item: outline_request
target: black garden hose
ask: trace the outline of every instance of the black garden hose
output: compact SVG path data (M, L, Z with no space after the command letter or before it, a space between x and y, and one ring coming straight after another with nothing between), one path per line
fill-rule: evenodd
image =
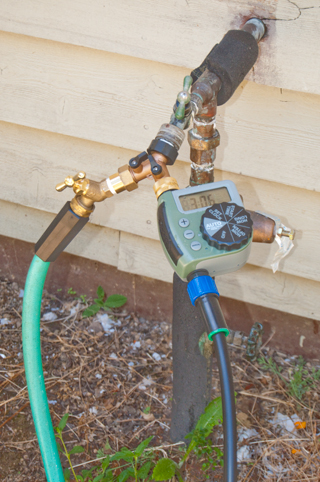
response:
M226 326L217 296L214 294L210 293L201 296L196 300L195 305L200 311L208 329L208 333L212 334L219 371L223 412L224 451L224 482L235 482L237 479L237 436L236 419L235 396L231 366L227 346L225 333L216 327Z

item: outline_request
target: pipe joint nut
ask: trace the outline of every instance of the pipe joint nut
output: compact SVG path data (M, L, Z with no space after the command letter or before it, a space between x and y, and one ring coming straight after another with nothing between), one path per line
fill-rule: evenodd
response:
M131 173L130 167L131 166L125 165L118 169L118 172L125 189L130 192L138 188L138 185L134 179Z
M196 150L205 151L211 150L214 149L219 146L220 142L220 135L218 131L219 130L215 130L214 135L210 137L207 138L198 136L198 135L193 132L192 128L188 133L188 141L191 148Z

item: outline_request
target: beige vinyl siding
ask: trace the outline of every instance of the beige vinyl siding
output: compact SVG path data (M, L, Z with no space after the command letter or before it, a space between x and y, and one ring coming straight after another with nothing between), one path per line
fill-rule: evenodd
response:
M0 30L72 44L193 69L199 65L211 49L230 28L240 28L247 18L256 17L265 19L268 30L268 34L261 44L261 55L250 77L258 83L294 90L320 94L320 66L317 60L320 18L319 0L298 0L294 2L286 0L223 0L178 0L174 2L170 0L153 1L137 0L130 2L123 0L96 0L92 2L85 0L22 0L24 1L1 0L0 11Z
M182 80L189 70L125 56L12 34L0 33L0 54L2 69L0 77L0 120L75 137L140 151L146 149L163 123L169 120L177 92L182 89ZM320 96L289 91L244 81L229 102L218 109L217 126L221 136L221 143L217 152L216 168L304 188L320 190L320 184L314 174L319 167ZM185 140L178 159L189 162L189 144Z

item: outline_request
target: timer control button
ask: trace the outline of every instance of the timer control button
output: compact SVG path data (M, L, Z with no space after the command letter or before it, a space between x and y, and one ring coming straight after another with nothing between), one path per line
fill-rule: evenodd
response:
M193 241L190 246L191 246L191 249L195 251L199 251L200 250L202 246L200 242L196 241Z
M183 228L185 228L189 226L189 224L190 224L188 219L186 218L181 218L179 221L179 226Z
M188 230L184 231L184 237L187 239L193 239L195 235L193 231L191 230Z

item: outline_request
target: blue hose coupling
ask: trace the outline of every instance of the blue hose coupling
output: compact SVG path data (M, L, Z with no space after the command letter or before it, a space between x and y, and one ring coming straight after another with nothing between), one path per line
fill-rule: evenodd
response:
M219 297L219 293L214 280L208 275L199 276L192 279L188 284L187 289L192 305L195 306L195 302L200 296L212 293L218 295Z

